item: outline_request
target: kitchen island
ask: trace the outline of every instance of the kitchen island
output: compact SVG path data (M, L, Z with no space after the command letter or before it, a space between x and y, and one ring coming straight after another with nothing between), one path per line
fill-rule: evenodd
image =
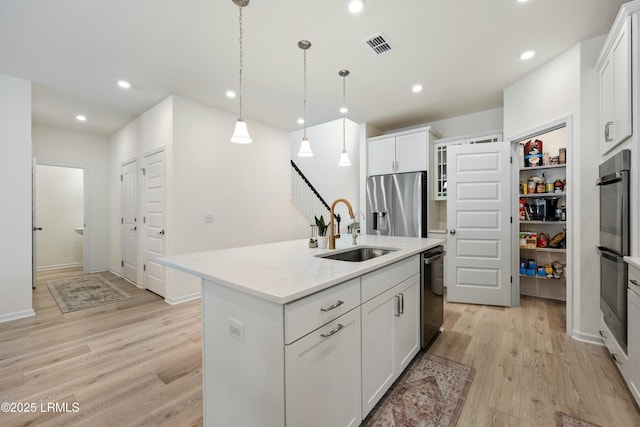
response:
M351 262L320 258L324 254L351 250L351 235L337 241L336 250L309 249L307 239L167 257L159 260L162 264L202 278L203 380L204 423L208 426L269 426L358 425L420 349L420 282L420 253L443 243L442 239L429 239L377 236L359 236L357 245L393 248L393 252L361 262Z

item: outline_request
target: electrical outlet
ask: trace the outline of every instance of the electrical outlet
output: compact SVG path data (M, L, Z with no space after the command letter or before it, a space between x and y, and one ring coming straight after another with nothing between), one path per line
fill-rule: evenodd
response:
M214 218L213 214L205 214L204 217L204 222L207 223L212 223L214 222Z
M233 318L228 317L229 335L239 341L244 343L245 335L245 324Z

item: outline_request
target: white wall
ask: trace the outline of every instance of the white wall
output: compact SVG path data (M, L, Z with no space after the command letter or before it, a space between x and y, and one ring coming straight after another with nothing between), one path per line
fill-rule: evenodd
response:
M75 228L83 228L84 220L84 171L80 168L74 168L44 165L36 165L36 224L43 229L38 232L36 244L36 263L39 270L78 266L83 266L83 243L84 237L76 232Z
M119 221L121 204L119 175L122 162L134 159L142 162L143 154L157 148L164 147L167 154L167 200L166 249L168 255L308 237L308 226L290 202L289 195L290 184L289 141L287 133L263 124L249 121L248 126L254 142L249 145L237 145L229 141L236 119L234 115L179 97L173 96L166 99L129 124L110 138L111 250L111 270L120 273L121 250ZM173 304L190 298L200 293L200 281L194 277L171 269L166 269L166 300ZM142 263L144 252L139 252L139 283L143 283ZM142 180L139 176L139 211L142 212ZM213 215L214 223L205 223L205 215ZM145 247L142 240L139 246Z
M85 217L86 224L85 237L88 246L85 250L85 265L89 272L107 271L109 264L109 223L108 160L109 147L107 138L100 136L60 129L42 125L34 124L32 128L33 136L33 154L38 164L72 167L84 169L85 181L86 208Z
M364 211L364 205L360 205L360 146L361 130L359 125L347 119L345 123L345 146L352 165L347 167L339 167L338 163L342 149L342 118L336 120L307 128L307 134L314 156L306 158L296 156L303 136L303 129L289 133L290 149L290 157L296 164L319 193L329 205L338 198L346 198L351 204L354 211ZM346 227L350 222L347 208L341 203L336 206L335 212L340 214L342 218L341 227L346 234ZM328 213L324 217L328 219Z
M440 138L447 138L493 131L503 129L503 117L504 113L502 107L493 109L436 121L424 124L424 126L431 126L433 132L439 135Z
M32 176L31 115L31 82L7 76L0 75L0 141L2 154L0 158L0 183L4 209L0 209L0 295L0 322L33 315L32 302L32 207L31 186Z
M597 123L597 81L594 68L597 53L605 38L601 37L580 43L504 90L504 129L505 141L570 115L573 121L571 145L567 148L571 174L566 180L571 189L571 207L570 220L572 224L571 249L573 292L567 304L568 324L572 325L572 335L578 338L597 341L597 327L599 320L599 262L595 248L598 231L597 216L598 208L595 184L599 154L596 133L591 125Z

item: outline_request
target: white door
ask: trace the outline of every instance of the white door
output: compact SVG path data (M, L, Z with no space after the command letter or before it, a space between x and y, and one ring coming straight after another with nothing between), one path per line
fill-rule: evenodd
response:
M166 190L165 177L165 152L163 150L146 155L144 160L145 180L145 210L144 214L146 226L145 278L145 288L161 296L165 296L165 286L164 267L156 262L157 258L165 255L165 194Z
M449 301L505 306L511 306L511 290L510 187L510 148L508 143L498 142L494 143L449 146L447 151L448 183L447 224L449 234L447 240L447 297Z
M122 271L123 277L133 283L137 283L137 225L136 202L137 174L137 161L134 160L123 165L121 171L121 230L122 252Z
M37 232L43 229L37 225L36 208L36 160L34 157L32 160L32 288L35 289L37 285L37 249L37 239L36 234Z

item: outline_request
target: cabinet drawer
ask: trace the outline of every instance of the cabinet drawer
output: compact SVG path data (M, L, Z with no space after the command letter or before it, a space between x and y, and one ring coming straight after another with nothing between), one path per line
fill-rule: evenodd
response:
M401 282L420 272L419 254L367 274L362 277L362 301L363 303L391 288Z
M285 344L289 344L312 331L346 313L360 304L360 278L356 278L285 305L284 309L285 325Z
M609 330L603 318L601 321L600 329L599 333L603 339L604 343L625 380L626 382L629 379L628 372L629 365L627 356Z

